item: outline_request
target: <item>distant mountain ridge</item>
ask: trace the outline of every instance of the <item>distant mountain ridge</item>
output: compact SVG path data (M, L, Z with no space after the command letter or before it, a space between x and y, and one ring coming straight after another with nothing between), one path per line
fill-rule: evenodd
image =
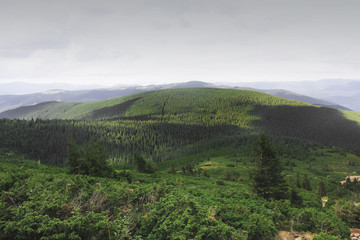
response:
M240 86L256 88L261 89L284 89L298 93L303 95L310 96L314 98L326 100L356 111L360 111L360 80L352 79L322 79L324 80L312 81L288 82L250 82L232 83L228 83L228 85L233 86Z
M85 85L78 85L58 82L52 83L39 83L17 82L11 82L9 83L0 83L0 95L20 95L36 93L47 91L51 89L60 89L69 91L82 90L94 89L98 88L102 88L103 86L95 84Z
M301 101L315 105L319 105L336 109L349 110L348 108L329 101L314 98L302 95L282 89L277 90L271 89L267 90L244 87L221 85L215 85L215 84L198 81L192 81L188 82L162 85L136 86L126 87L104 88L84 90L75 90L73 91L57 89L49 90L38 93L19 95L0 95L0 112L2 112L24 106L29 106L38 104L44 102L58 101L61 102L90 102L109 99L139 93L165 89L188 88L213 88L230 89L249 90L267 93L271 95L293 100Z

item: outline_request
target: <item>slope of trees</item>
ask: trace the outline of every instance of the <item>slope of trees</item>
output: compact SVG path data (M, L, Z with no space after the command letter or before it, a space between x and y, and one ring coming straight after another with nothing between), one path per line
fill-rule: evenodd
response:
M346 119L339 111L325 108L311 107L306 104L274 97L264 94L247 91L212 89L178 89L138 94L131 96L92 103L76 104L53 104L54 108L43 109L47 117L77 118L87 118L97 120L12 120L0 120L1 133L0 138L4 145L22 152L35 159L39 159L44 163L59 165L64 164L66 156L66 138L74 139L75 143L82 145L91 138L99 139L106 150L106 157L110 160L111 164L130 163L135 152L142 154L148 160L157 162L200 152L216 147L226 146L234 136L245 145L250 142L254 133L264 132L270 135L302 139L306 141L310 140L314 142L347 148L360 153L360 128L358 123ZM306 153L299 150L297 154L291 153L297 158L306 158Z
M203 151L210 148L215 144L221 146L228 143L219 141L222 137L234 135L242 132L235 127L223 125L210 127L191 125L169 124L160 124L155 122L131 120L121 121L92 121L48 120L0 120L0 126L3 130L0 136L0 140L6 146L26 154L30 157L36 159L40 159L42 163L50 164L61 165L65 162L66 154L66 147L67 139L73 139L75 143L82 145L86 142L93 138L99 139L106 150L106 157L111 160L111 164L126 163L130 163L135 152L142 154L147 158L153 161L159 161L176 157L177 154L191 154ZM211 141L208 143L200 143L203 141Z
M341 111L328 108L307 107L279 106L268 107L264 106L254 110L263 117L253 123L267 133L273 135L294 137L329 145L341 147L360 152L360 146L358 143L360 140L360 127L358 122L346 119Z

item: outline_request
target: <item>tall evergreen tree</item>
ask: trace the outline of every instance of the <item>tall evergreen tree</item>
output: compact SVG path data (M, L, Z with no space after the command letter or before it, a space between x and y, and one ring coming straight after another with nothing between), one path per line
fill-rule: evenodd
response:
M86 143L84 147L76 145L73 140L68 140L67 155L67 163L69 167L69 172L76 174L82 174L95 176L102 177L113 176L114 172L106 160L106 153L104 148L99 140L92 139L90 142Z
M321 196L326 196L326 191L324 183L322 181L319 183L318 190L318 194Z
M266 199L272 198L277 200L286 198L287 190L287 186L283 176L281 172L283 168L279 160L276 155L269 138L262 134L257 142L256 149L255 149L257 156L257 164L256 168L252 171L253 185L254 191L260 196Z
M137 153L135 153L133 157L132 162L136 171L141 172L145 172L146 170L146 161L143 156Z
M137 153L135 153L133 157L132 162L136 171L146 173L153 173L155 170L156 172L156 166L151 163L146 161L143 156Z
M67 143L67 149L66 164L68 165L70 174L71 173L78 173L79 169L79 160L81 156L81 154L79 146L71 139L69 139Z
M297 172L296 177L296 184L297 188L300 188L301 186L299 172Z
M293 186L290 190L290 203L294 205L300 206L302 205L302 201L303 201L301 196L298 193L295 187Z
M310 180L306 174L304 176L303 184L303 188L307 190L311 191L312 189L311 185Z

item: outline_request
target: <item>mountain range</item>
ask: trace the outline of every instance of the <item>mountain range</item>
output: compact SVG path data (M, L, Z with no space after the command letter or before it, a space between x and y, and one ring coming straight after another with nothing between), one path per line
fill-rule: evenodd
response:
M45 102L50 102L54 101L63 102L90 102L109 99L117 97L125 96L137 93L153 91L165 89L188 88L215 88L228 89L249 90L266 93L271 95L289 99L296 100L316 105L345 110L356 110L360 109L360 104L358 109L356 103L342 105L337 102L342 102L346 103L350 102L357 96L328 97L325 100L320 98L311 97L287 90L281 89L274 89L267 83L263 85L259 84L254 84L258 87L270 87L267 89L250 87L248 83L243 84L244 87L208 83L199 81L192 81L188 82L160 85L138 86L127 86L107 88L86 89L86 87L82 90L70 90L56 89L48 90L37 93L14 95L0 95L0 112L2 112L24 106L30 106ZM49 87L49 84L42 87ZM345 106L353 107L352 109ZM356 97L360 98L360 94ZM275 83L273 87L277 86Z

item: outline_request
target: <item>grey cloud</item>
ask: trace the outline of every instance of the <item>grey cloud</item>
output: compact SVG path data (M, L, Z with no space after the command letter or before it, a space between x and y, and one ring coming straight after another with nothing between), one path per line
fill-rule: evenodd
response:
M38 41L29 42L25 44L24 43L24 48L27 49L35 49L33 50L42 49L59 49L68 47L70 43L70 41L66 39L53 40L41 39L36 40Z
M10 49L0 49L0 58L28 58L32 55L33 51L26 50Z
M135 52L127 51L121 51L97 50L88 50L86 51L82 50L76 54L78 60L84 62L93 62L106 60L107 61L115 61L119 59L124 59L128 61L132 61L137 60L141 58L141 55Z
M6 71L4 76L29 78L33 76L44 77L63 75L76 78L80 75L111 76L115 79L121 76L132 76L134 81L157 78L187 80L187 78L197 78L205 81L222 76L224 80L245 79L251 80L266 77L270 79L306 78L353 77L360 76L359 63L360 48L358 44L360 24L360 1L356 0L250 0L74 0L51 1L47 0L12 0L2 1L0 11L0 27L2 34L0 41L0 63ZM338 76L344 73L348 76Z

